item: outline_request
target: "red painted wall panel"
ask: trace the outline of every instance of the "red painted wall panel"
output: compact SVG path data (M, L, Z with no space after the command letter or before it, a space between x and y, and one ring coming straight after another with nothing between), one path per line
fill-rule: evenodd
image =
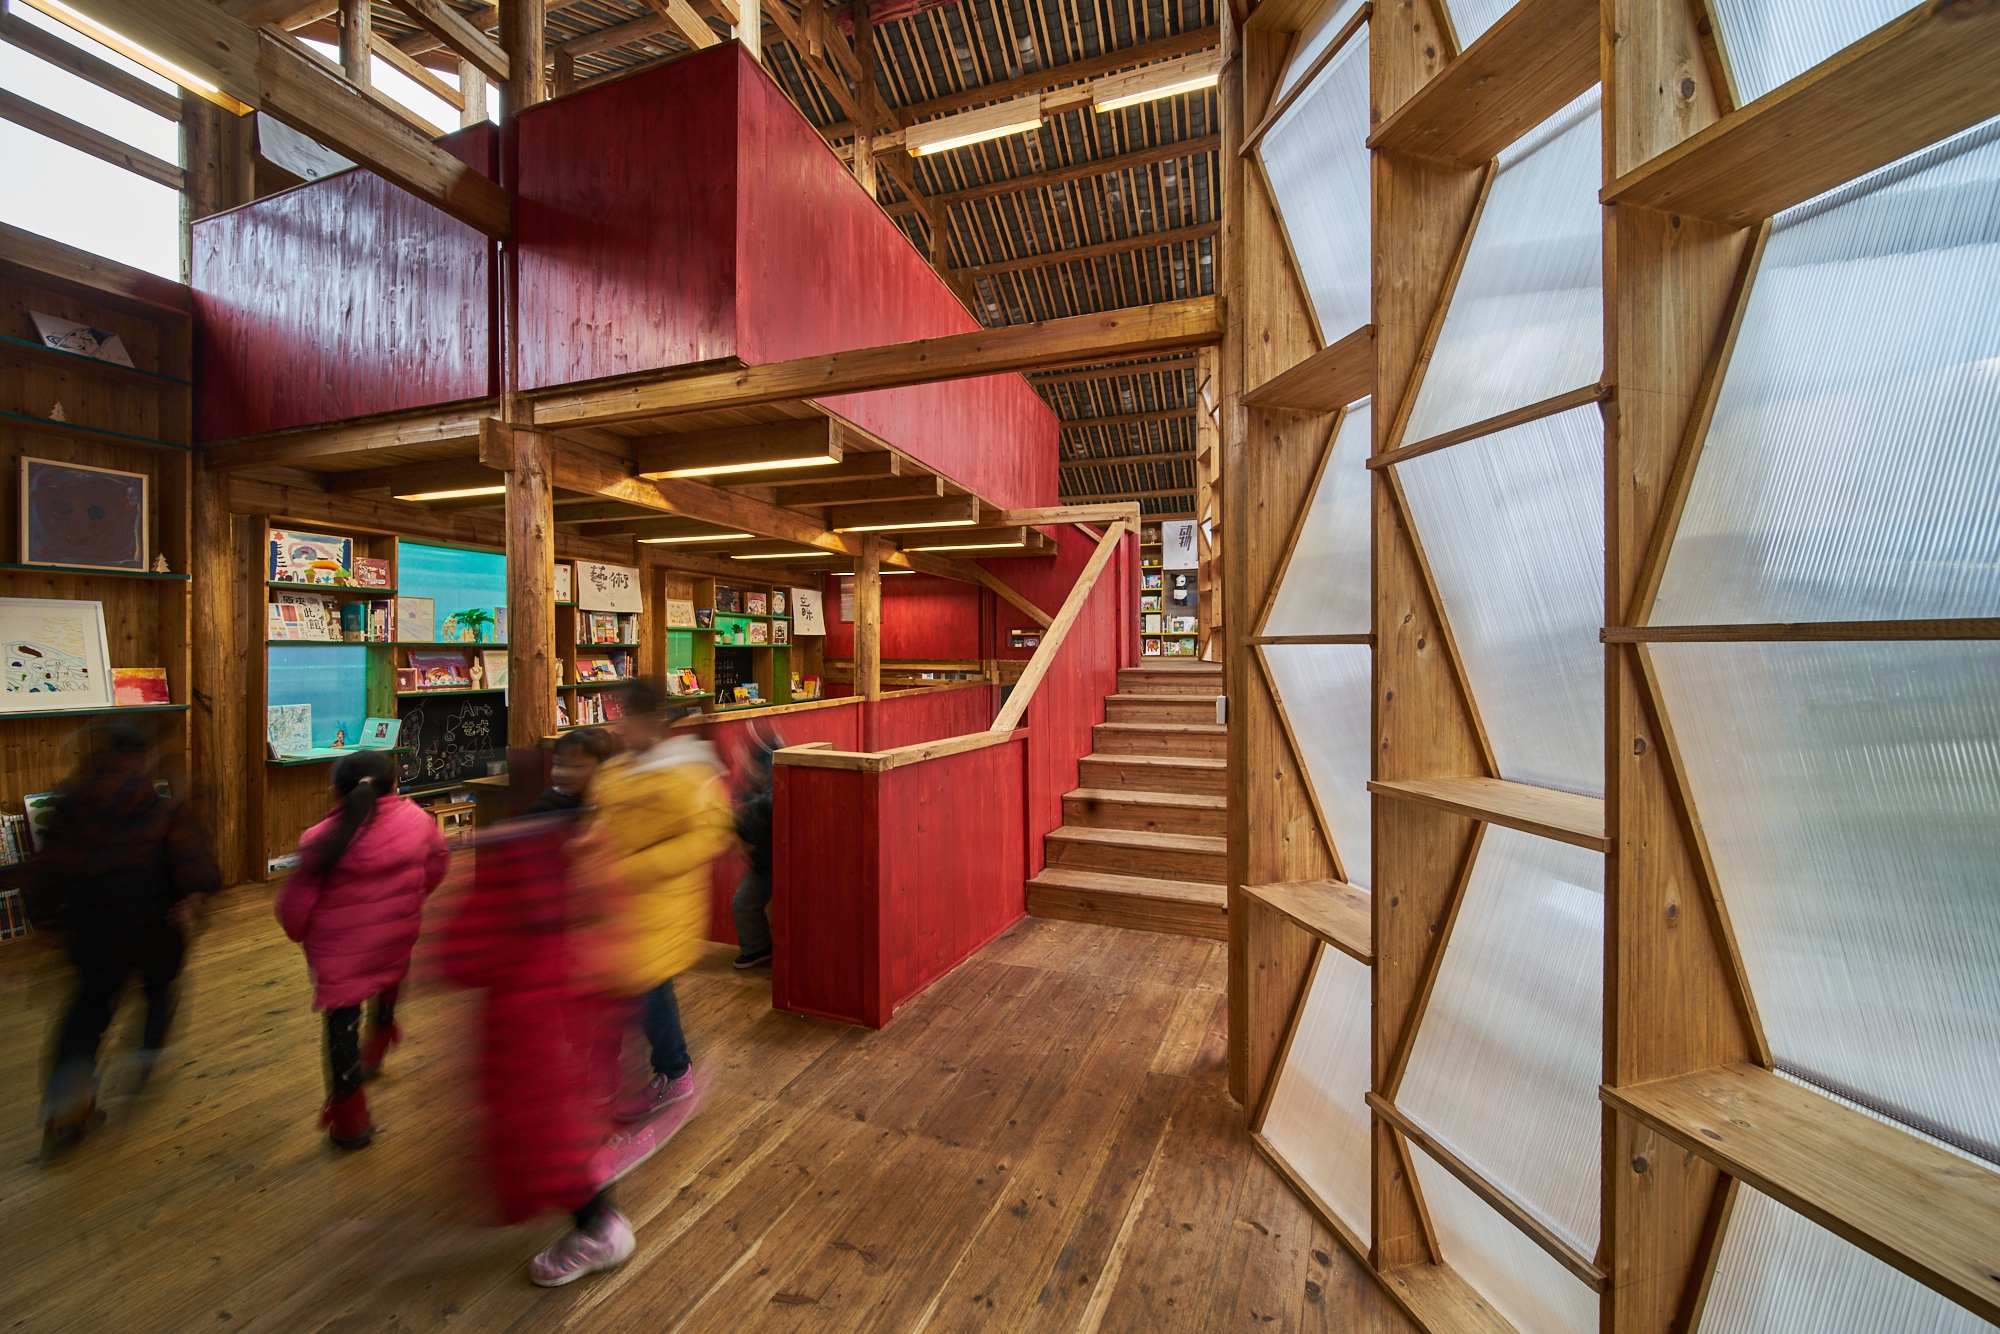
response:
M924 574L886 576L882 581L882 654L885 660L943 661L975 661L982 658L983 591L978 586ZM839 620L839 576L828 576L824 597L827 631L824 655L833 658L853 657L853 623Z
M194 223L191 270L197 339L196 436L209 440L483 396L495 392L490 243L483 235L365 170L356 168ZM497 135L491 126L478 126L443 137L439 143L489 176L496 176Z
M995 687L981 683L971 683L955 688L939 690L915 689L908 692L890 693L868 708L865 726L867 751L883 750L968 734L988 728L997 712Z
M520 176L518 216L522 386L527 389L739 355L736 252L738 197L736 138L738 70L721 48L532 108L518 120Z
M879 875L874 775L850 770L828 770L786 765L775 768L776 809L787 814L775 821L774 884L780 888L772 903L774 929L773 1006L857 1023L878 1007L875 971L862 964L875 956L879 935L875 886Z

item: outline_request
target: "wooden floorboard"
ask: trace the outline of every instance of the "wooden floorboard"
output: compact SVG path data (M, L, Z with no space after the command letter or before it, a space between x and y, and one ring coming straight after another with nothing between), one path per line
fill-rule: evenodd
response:
M1028 918L906 1006L880 1034L771 1011L766 976L736 973L716 946L678 987L691 1044L716 1081L709 1101L666 1150L616 1188L639 1245L624 1269L547 1292L526 1283L525 1260L561 1227L557 1218L503 1230L485 1225L473 1168L473 999L440 986L420 964L401 1016L407 1039L369 1095L381 1134L365 1152L335 1156L313 1124L321 1093L319 1026L302 960L272 922L265 890L236 890L192 950L174 1046L146 1098L111 1104L107 1127L60 1165L39 1166L35 1112L46 1045L67 1001L71 976L60 954L41 940L0 946L0 1067L10 1106L0 1121L0 1254L8 1259L7 1329L431 1334L444 1330L693 1334L699 1331L973 1331L1334 1330L1387 1334L1410 1327L1251 1148L1225 1090L1225 946L1208 940ZM106 1057L133 1045L139 1015L132 996L106 1044Z

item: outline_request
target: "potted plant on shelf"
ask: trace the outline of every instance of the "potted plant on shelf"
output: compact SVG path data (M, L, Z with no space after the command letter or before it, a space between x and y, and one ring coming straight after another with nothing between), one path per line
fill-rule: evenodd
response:
M456 625L459 639L464 642L488 642L495 621L490 612L483 608L472 608L455 612L452 618Z

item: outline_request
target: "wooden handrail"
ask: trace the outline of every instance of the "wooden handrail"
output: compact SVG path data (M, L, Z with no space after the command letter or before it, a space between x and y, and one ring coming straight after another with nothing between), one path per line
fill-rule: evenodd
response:
M1118 519L1111 522L1054 620L1043 634L1039 645L990 730L996 733L1011 733L1019 723L1041 682L1047 674L1058 652L1126 530L1126 520Z
M1027 736L1026 728L1008 732L981 731L935 741L912 744L876 752L845 752L831 749L827 743L812 743L781 749L773 753L773 762L795 766L868 772L881 772L948 756L988 748Z

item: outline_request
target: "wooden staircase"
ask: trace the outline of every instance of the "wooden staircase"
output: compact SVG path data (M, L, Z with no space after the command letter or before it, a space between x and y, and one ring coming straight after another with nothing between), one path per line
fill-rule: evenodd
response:
M1081 786L1064 797L1064 824L1046 837L1046 868L1027 885L1029 914L1217 939L1227 938L1225 831L1226 729L1215 721L1222 669L1214 663L1151 663L1119 672L1119 693L1106 698L1106 721L1094 729L1094 752L1079 762Z

